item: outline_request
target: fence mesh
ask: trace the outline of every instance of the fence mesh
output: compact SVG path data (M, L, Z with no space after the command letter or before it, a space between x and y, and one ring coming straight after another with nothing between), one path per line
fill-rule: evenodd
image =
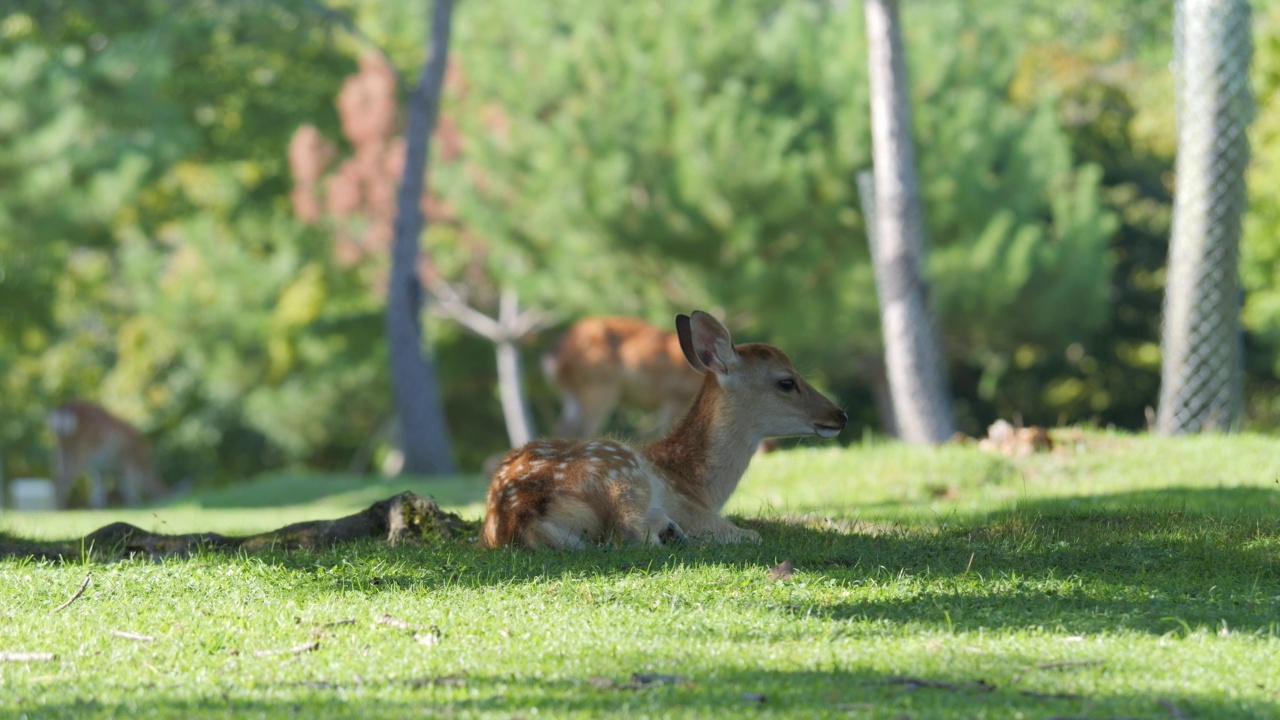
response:
M1234 429L1241 416L1243 357L1239 318L1241 298L1238 277L1239 238L1246 201L1245 173L1249 152L1246 132L1253 110L1248 71L1252 50L1249 26L1251 13L1248 0L1179 0L1175 10L1174 69L1176 76L1178 139L1174 209L1170 243L1162 344L1163 367L1157 424L1160 433L1171 434Z

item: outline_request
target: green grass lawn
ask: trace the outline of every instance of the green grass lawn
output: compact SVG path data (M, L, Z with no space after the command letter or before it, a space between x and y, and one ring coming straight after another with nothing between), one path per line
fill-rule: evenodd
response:
M1055 453L1009 461L968 448L912 449L894 445L799 449L758 458L730 508L765 537L759 546L603 547L579 553L481 551L471 542L390 547L368 542L325 551L60 564L0 559L0 659L7 653L51 653L53 660L0 661L0 717L247 717L596 716L615 713L639 717L768 716L882 718L1080 717L1211 718L1280 716L1280 440L1260 437L1165 439L1105 434L1061 435ZM484 487L478 478L416 481L281 475L142 511L0 514L0 534L45 539L74 537L117 519L162 532L257 532L293 521L342 516L404 489L434 496L447 508L478 519ZM52 615L88 575L93 579L82 597ZM770 572L785 559L794 563L794 574Z

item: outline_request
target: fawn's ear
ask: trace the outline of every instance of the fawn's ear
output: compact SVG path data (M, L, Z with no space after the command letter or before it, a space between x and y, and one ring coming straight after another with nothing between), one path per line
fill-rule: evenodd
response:
M699 373L713 372L718 375L725 375L736 365L739 359L728 330L715 318L709 314L701 311L693 311L692 316L678 315L676 319L677 332L682 350L690 366Z
M705 374L707 370L693 348L691 321L689 316L679 313L676 317L676 327L679 343L688 364L699 374Z

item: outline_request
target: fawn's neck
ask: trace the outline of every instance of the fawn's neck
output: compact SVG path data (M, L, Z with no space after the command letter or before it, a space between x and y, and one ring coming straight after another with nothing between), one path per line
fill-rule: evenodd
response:
M715 512L719 512L742 478L761 440L746 423L735 417L722 389L714 376L708 374L688 414L663 438L639 449L664 475L673 490Z

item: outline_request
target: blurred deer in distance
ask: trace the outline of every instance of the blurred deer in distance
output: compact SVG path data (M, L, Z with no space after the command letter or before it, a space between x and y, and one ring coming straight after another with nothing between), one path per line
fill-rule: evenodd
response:
M89 505L96 510L107 506L108 494L103 472L114 473L118 480L118 489L125 505L135 506L145 499L154 499L168 495L168 490L154 470L149 442L140 432L127 422L113 415L100 405L85 401L70 401L47 413L46 424L55 436L55 489L58 508L65 509L72 490L82 473L90 477Z
M613 316L586 317L575 323L542 358L542 368L548 380L561 393L562 410L554 432L557 437L585 438L599 436L612 414L622 404L653 413L650 425L642 434L653 436L661 434L687 409L702 384L702 378L687 362L675 333L663 330L637 318Z

